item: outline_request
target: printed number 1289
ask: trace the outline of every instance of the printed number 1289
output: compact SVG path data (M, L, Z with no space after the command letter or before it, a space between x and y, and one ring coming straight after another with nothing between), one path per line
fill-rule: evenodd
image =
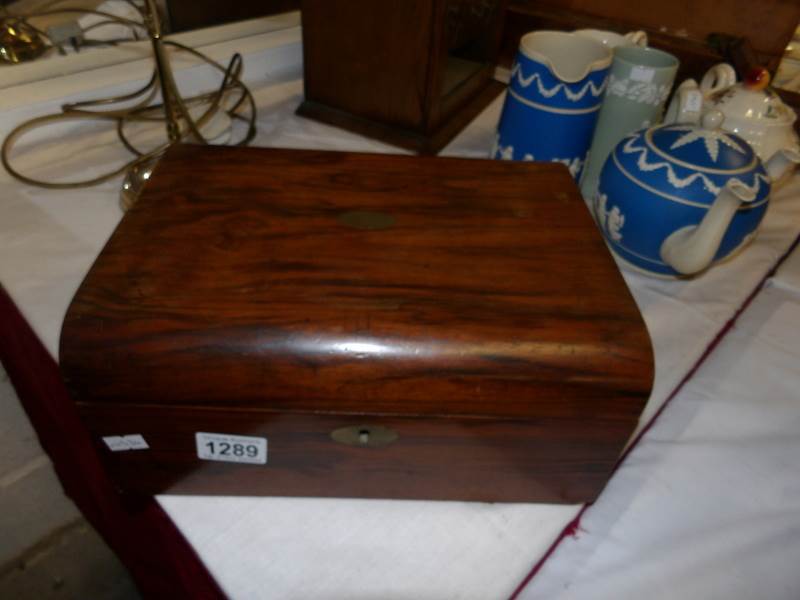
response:
M267 464L267 439L263 438L228 434L196 432L195 437L197 453L198 458L205 460L257 464Z

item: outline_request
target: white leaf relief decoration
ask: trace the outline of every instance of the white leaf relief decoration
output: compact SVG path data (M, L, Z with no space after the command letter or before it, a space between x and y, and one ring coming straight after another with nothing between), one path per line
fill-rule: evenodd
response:
M666 170L668 182L674 187L680 189L687 187L697 180L701 180L706 190L715 195L719 194L721 188L702 173L696 172L682 178L676 174L671 164L664 161L648 162L649 153L646 147L634 145L638 136L631 136L622 147L622 152L626 154L639 153L636 165L641 172L650 172L662 169ZM762 182L769 185L770 181L763 173L756 173L753 184L748 185L737 178L732 178L758 196Z
M518 82L523 88L527 88L534 82L536 83L538 92L543 96L547 98L553 97L562 89L567 97L572 102L582 100L588 91L595 98L600 96L605 91L608 79L604 79L603 83L598 87L592 81L588 81L577 91L573 91L565 84L561 82L557 83L554 87L548 88L544 86L538 73L525 77L519 63L515 63L512 69L511 78L516 77Z
M618 79L612 74L609 79L609 83L608 94L624 98L639 103L645 103L655 106L659 106L666 101L671 89L669 85L664 84L660 85L655 83L633 81L629 79Z
M684 135L679 138L671 145L670 149L675 149L689 144L698 140L702 140L711 159L716 163L719 153L719 143L721 142L740 153L746 154L746 150L726 133L721 130L715 129L705 129L688 126L683 127L675 127L674 130L687 131Z
M585 161L578 157L572 158L555 158L550 161L563 164L568 167L570 173L574 178L580 170ZM502 160L513 160L514 149L513 145L503 146L499 143L499 135L492 153L493 158L498 158ZM533 154L529 153L525 153L521 161L528 162L532 162L536 160Z
M563 164L568 167L570 174L574 179L580 171L584 161L579 157L575 157L571 159L553 159L553 162L558 162Z
M491 156L496 159L507 160L513 160L513 154L514 150L513 145L502 146L500 143L500 135L496 134L495 142L494 143Z
M618 242L622 240L622 235L621 231L625 223L625 218L618 206L614 206L609 210L606 209L608 201L607 194L597 194L595 197L594 207L595 217L600 228L605 231L612 240Z

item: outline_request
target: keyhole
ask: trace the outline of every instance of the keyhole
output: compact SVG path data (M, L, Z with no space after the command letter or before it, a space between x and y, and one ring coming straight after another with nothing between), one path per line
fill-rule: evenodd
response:
M335 430L330 434L333 440L340 443L363 448L377 448L385 446L394 442L398 439L398 434L394 431L384 426L365 424L362 423L357 425L342 427Z

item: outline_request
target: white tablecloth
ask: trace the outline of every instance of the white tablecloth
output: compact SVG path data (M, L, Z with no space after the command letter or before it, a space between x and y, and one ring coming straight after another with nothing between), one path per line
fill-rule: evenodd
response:
M597 502L584 513L576 536L566 538L519 597L526 599L619 599L647 597L651 600L682 598L722 599L759 598L794 600L800 597L800 316L800 253L795 251L790 262L773 277L707 361L669 405L625 461Z
M581 507L564 505L161 496L159 500L231 598L503 598L510 594ZM56 356L61 323L71 297L121 216L117 202L118 182L77 191L53 192L24 186L0 171L0 280L51 353ZM796 180L775 197L758 239L738 257L693 281L660 281L633 274L625 275L652 335L656 356L656 386L639 427L654 414L793 240L798 230L800 182ZM246 76L256 95L260 113L257 145L396 152L394 148L293 116L302 95L299 30L292 30L238 43L251 49L246 55ZM146 77L147 64L134 63L120 73L119 67L11 89L1 101L0 136L24 118L52 111L62 101L131 90ZM19 162L33 174L56 176L103 167L125 156L110 132L68 126L57 141L20 147ZM487 156L503 99L498 99L443 152L448 155ZM187 68L178 77L183 88L209 88L213 79L203 67ZM656 513L671 502L670 495L654 493ZM600 498L613 497L622 469ZM223 55L234 47L223 44L208 51ZM668 516L680 526L682 513Z

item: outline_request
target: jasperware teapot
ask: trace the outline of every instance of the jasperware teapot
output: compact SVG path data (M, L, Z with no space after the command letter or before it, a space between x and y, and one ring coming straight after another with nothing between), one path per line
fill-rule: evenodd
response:
M611 249L628 265L650 274L675 277L697 274L714 262L728 258L753 238L767 209L772 181L780 177L795 163L800 162L800 153L791 148L781 149L764 165L749 144L739 136L721 128L724 117L720 111L712 110L703 115L701 124L674 123L641 130L631 134L620 142L605 162L593 206L596 219Z

